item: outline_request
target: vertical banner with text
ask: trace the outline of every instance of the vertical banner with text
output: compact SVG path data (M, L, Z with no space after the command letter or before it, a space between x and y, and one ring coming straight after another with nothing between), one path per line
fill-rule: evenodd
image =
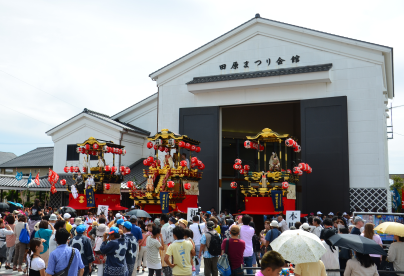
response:
M86 195L87 203L87 207L96 207L95 202L94 194L94 190L91 188L87 189L86 190Z
M271 195L275 211L283 211L282 190L274 190L272 192L271 190Z
M160 192L160 197L161 209L163 214L168 213L169 213L169 193L167 192Z

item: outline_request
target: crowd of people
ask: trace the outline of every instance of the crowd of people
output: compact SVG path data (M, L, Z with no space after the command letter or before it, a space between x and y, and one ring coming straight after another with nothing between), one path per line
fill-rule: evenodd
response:
M213 209L195 216L189 221L182 218L183 214L162 214L153 219L128 216L124 213L110 211L106 216L102 214L98 216L90 212L85 215L72 218L70 213L63 213L57 209L40 209L39 199L32 208L1 214L0 225L0 267L4 264L6 269L21 272L26 272L30 275L60 275L77 276L90 275L96 268L98 276L134 276L147 269L149 276L200 275L202 262L205 276L218 276L218 261L225 252L228 258L232 275L255 274L261 276L279 275L280 270L287 268L297 276L316 275L376 275L381 263L382 256L374 254L369 255L334 246L329 239L336 234L357 234L373 240L382 246L381 237L375 233L373 224L364 222L360 217L352 218L350 213L329 213L326 217L319 211L317 215L311 214L292 225L286 223L284 216L268 217L264 216L264 229L257 229L251 216L245 215L233 216L226 211L218 213ZM291 266L279 253L272 250L271 243L290 230L310 232L319 238L326 251L317 262L298 264ZM404 271L404 237L396 237L388 252L387 260L392 262L396 271ZM325 272L330 269L341 269L345 272Z

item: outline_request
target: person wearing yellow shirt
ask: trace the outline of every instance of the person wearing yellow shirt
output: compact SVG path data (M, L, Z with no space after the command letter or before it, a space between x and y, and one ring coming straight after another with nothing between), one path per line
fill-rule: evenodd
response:
M72 226L69 221L70 221L71 215L69 213L65 213L63 216L63 217L66 222L66 229L70 234L71 228L72 230Z
M216 231L220 236L221 232L221 229L219 224L218 226L218 221L215 217L211 217L210 220L210 221L214 222L215 226L214 225L214 230L216 230Z

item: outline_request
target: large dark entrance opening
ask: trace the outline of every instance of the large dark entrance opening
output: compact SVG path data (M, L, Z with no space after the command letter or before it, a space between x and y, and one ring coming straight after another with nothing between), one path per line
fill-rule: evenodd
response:
M252 171L258 171L268 170L268 163L270 155L274 152L279 153L280 149L278 145L267 145L265 149L268 160L258 159L257 150L247 149L244 148L244 142L247 136L254 136L265 128L269 128L280 134L290 134L300 142L301 134L300 101L288 102L236 106L222 107L222 179L222 184L221 207L235 213L244 210L244 197L240 191L239 186L247 183L239 172L233 169L234 160L239 157L245 164L249 165ZM299 197L301 196L301 187L299 182L296 187L297 203L296 209L300 207ZM281 160L283 168L293 168L292 158L288 158L287 165L285 160ZM299 159L301 153L294 153L291 148L288 148L288 156L294 155L294 160ZM233 189L229 186L232 181L236 181L239 185L237 189Z

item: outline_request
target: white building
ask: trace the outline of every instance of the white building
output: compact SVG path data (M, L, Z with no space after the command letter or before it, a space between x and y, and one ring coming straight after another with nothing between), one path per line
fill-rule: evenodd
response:
M246 135L255 134L265 128L270 128L279 133L288 133L298 137L302 146L302 154L298 157L312 166L313 174L302 178L297 187L297 208L304 212L362 210L382 210L388 208L388 161L386 113L388 100L394 98L393 48L313 30L262 18L257 14L254 18L154 72L149 77L159 85L157 93L111 117L88 111L81 114L47 132L55 142L54 169L60 172L65 165L64 158L68 145L83 141L91 136L124 144L130 154L121 159L126 165L148 156L151 152L145 148L145 137L165 128L200 141L202 150L198 156L206 165L200 189L200 204L205 209L212 207L227 208L237 211L242 208L242 197L228 186L232 180L242 181L231 168L234 158L244 155L241 144ZM257 161L252 157L248 161L253 166Z

